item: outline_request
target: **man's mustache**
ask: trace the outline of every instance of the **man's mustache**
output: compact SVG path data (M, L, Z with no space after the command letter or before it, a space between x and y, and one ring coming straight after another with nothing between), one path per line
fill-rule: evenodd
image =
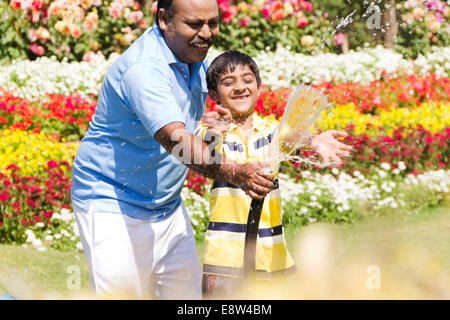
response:
M206 45L210 46L213 44L215 38L211 37L207 40L204 40L200 38L196 38L192 40L189 44L192 45L201 45L208 44Z

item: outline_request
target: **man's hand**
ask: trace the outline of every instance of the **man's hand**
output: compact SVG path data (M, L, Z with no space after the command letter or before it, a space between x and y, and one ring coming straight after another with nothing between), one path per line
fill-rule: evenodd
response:
M230 110L219 105L215 105L215 111L211 111L207 113L203 116L202 121L207 127L209 131L217 135L221 135L227 131L232 120L232 116Z
M198 137L193 135L187 131L184 124L179 122L175 122L167 125L162 128L155 134L155 138L166 150L189 168L206 177L237 185L255 199L263 199L265 195L271 191L273 187L273 175L269 171L268 165L260 163L254 163L240 164L228 159L222 155L218 157L212 158L207 144Z
M274 177L270 170L269 166L267 164L259 163L248 163L244 164L236 164L234 171L234 183L236 184L250 196L251 198L261 200L272 190L274 185L273 182Z
M343 164L343 157L349 157L352 151L353 151L353 147L349 146L338 141L334 138L342 138L348 136L346 132L334 130L329 130L314 137L311 141L311 145L315 152L319 154L319 155L325 163L329 163L331 161L335 164L339 166Z

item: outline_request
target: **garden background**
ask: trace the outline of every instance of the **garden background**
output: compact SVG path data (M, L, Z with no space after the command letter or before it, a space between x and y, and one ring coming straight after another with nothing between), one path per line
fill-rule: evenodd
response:
M256 110L262 117L281 118L292 86L303 84L310 85L324 92L332 105L315 125L316 132L331 129L346 130L350 135L344 140L355 147L355 153L343 168L320 167L301 163L284 164L279 177L287 238L320 222L357 233L357 226L366 221L373 223L367 230L376 230L382 225L389 229L386 217L395 216L396 223L409 216L431 216L439 220L439 237L441 252L449 251L449 219L450 47L449 2L432 0L322 1L287 0L283 1L242 1L218 0L221 12L220 37L207 56L211 60L226 49L237 49L252 55L260 67L263 88ZM79 257L82 247L70 203L71 167L79 142L85 134L95 109L103 75L121 53L154 22L155 2L126 0L0 0L0 240L3 266L12 266L5 259L19 253L14 250L38 250L54 259L61 254ZM208 221L210 183L204 178L190 171L182 195L189 212L200 250ZM408 282L417 290L417 297L449 298L450 294L442 279L449 279L450 255L423 258L423 253L415 253L424 261L433 261ZM384 297L392 298L399 289L395 286ZM206 110L214 109L214 102L208 99ZM315 156L304 150L301 155L306 158ZM411 290L400 291L410 296ZM433 228L422 232L435 232ZM401 268L394 272L405 273Z

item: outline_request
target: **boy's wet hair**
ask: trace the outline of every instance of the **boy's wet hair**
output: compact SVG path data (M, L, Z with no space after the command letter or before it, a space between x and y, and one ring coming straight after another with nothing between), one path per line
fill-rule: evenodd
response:
M217 91L217 86L220 76L228 72L234 72L237 66L244 66L248 65L251 70L254 74L257 82L258 88L260 87L261 81L259 73L259 69L255 61L248 55L236 50L229 50L216 57L212 62L207 71L206 77L207 85L208 89L215 91Z

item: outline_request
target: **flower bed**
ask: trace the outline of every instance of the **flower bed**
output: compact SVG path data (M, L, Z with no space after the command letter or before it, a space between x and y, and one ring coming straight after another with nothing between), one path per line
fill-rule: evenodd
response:
M335 84L348 83L359 83L363 85L372 81L382 79L387 75L394 77L404 74L425 74L429 72L434 73L436 78L449 77L450 73L450 48L435 48L423 56L419 56L416 60L408 60L399 54L389 50L379 47L372 49L365 49L358 52L351 52L345 55L329 54L319 54L312 56L297 54L285 48L280 48L275 52L261 52L254 57L260 69L262 82L271 90L284 88L299 83L319 85L325 82L331 82ZM102 54L94 55L92 62L59 62L55 59L44 57L39 58L34 61L24 60L15 60L10 64L0 65L0 87L16 95L29 100L33 98L45 99L48 93L69 96L76 92L86 98L97 97L100 89L102 79L107 70L117 58L116 54L106 60ZM211 49L208 54L209 62L222 51Z
M12 0L0 2L2 43L0 50L0 56L11 59L24 58L32 58L55 55L60 59L67 56L71 60L89 60L95 52L103 52L107 57L112 53L121 53L154 22L156 10L156 1L146 1L122 0L104 1L98 0L73 2L61 0ZM352 36L353 47L369 45L379 43L373 35L373 28L368 26L370 17L374 6L384 13L386 9L373 2L337 4L337 7L350 6L351 14L335 12L336 3L300 0L260 0L256 1L218 0L221 16L221 32L216 42L216 46L223 50L237 47L255 56L260 50L276 50L279 44L300 53L340 52L343 41L343 29L350 20L357 19L352 27L356 29ZM446 20L450 15L450 10L444 1L422 1L410 0L397 5L395 9L399 18L396 50L408 56L415 56L428 51L432 45L448 46L450 39Z
M0 243L22 243L26 241L26 229L35 226L38 222L43 228L50 229L55 227L52 223L52 215L62 209L70 209L70 198L69 193L71 185L70 173L71 167L68 162L58 162L51 160L46 163L46 171L38 175L25 175L20 168L14 164L10 165L0 172Z
M30 131L37 133L42 132L43 133L61 137L66 140L80 140L85 134L88 127L88 123L92 117L95 111L96 103L83 98L77 94L66 96L51 94L47 94L43 101L34 99L28 100L18 97L5 90L0 89L0 129L18 129Z
M286 223L292 220L302 223L319 221L338 222L353 221L360 211L372 214L381 214L394 208L398 211L413 212L417 207L437 204L448 194L449 182L450 151L449 78L432 73L417 74L377 72L379 65L375 62L372 67L366 66L368 82L352 82L352 74L343 82L321 82L310 79L310 83L326 93L334 107L326 111L323 118L316 123L317 130L340 129L350 133L345 142L355 147L355 152L346 166L340 169L320 168L302 163L291 163L282 167L280 181ZM5 88L0 91L0 242L23 243L43 249L49 246L63 250L73 250L81 248L69 200L71 165L78 146L67 141L78 140L84 135L94 111L103 68L112 63L98 55L99 64L58 62L45 58L32 62L16 62L5 68ZM190 171L182 195L191 216L191 221L197 237L201 239L208 223L209 187L208 180ZM288 86L272 89L268 84L280 83L267 76L255 109L261 116L279 119L282 115L291 90ZM57 78L47 77L47 83L32 72L41 68L57 67ZM208 99L206 109L213 110L216 103ZM301 157L313 157L313 153L302 151ZM447 62L443 59L435 64L444 67ZM324 77L320 73L313 73L317 80ZM43 88L51 88L52 92L44 94ZM21 71L20 66L30 66L29 70ZM355 62L355 70L364 69ZM359 54L366 55L374 52L369 50ZM338 72L337 66L330 72ZM71 71L75 77L70 81Z
M76 145L68 145L58 142L58 137L41 133L34 133L22 130L7 130L0 131L0 171L4 170L11 165L16 166L22 175L39 175L47 171L48 161L62 161L67 162L70 167L77 149ZM71 170L64 169L67 173Z

